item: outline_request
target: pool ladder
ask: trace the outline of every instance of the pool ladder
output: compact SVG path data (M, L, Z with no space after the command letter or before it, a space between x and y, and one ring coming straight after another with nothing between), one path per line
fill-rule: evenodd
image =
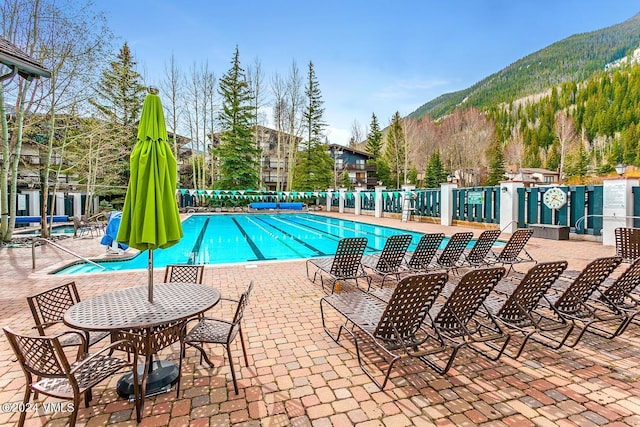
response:
M36 269L36 258L35 245L36 241L41 241L49 244L69 254L78 258L87 263L91 264L104 270L107 268L103 266L80 255L52 241L48 239L40 237L35 237L32 241L32 269Z

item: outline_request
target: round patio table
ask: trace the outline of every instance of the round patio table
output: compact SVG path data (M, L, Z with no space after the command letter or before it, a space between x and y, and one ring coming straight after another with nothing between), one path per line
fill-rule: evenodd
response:
M188 283L154 283L154 303L148 302L148 286L141 286L117 290L86 299L71 307L64 315L64 323L72 328L97 331L111 331L116 339L128 338L133 341L140 355L145 357L145 363L139 365L138 370L141 377L141 390L142 398L168 390L179 378L178 368L175 363L164 361L153 361L153 355L163 348L177 341L182 327L185 321L215 306L220 301L220 294L217 289L200 284ZM118 385L118 393L124 397L130 397L133 389L132 374L124 374Z

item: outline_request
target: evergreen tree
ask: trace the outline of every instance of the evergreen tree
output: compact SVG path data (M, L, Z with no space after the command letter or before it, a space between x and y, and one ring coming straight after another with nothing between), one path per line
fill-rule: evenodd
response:
M353 185L349 176L348 172L346 170L342 172L342 173L340 181L340 186L349 189L353 189Z
M416 166L414 165L409 172L408 176L408 180L410 184L416 184L418 179L418 172Z
M400 187L404 172L405 152L405 136L399 112L396 112L392 118L392 119L387 136L385 152L385 157L391 173L392 178L395 182L395 188L400 188Z
M145 94L145 87L140 83L141 76L135 69L136 63L126 42L118 53L116 60L111 62L108 68L103 71L97 87L98 98L90 100L91 104L96 107L102 116L110 123L120 125L133 131L133 127L139 119ZM131 141L131 146L135 144L135 139Z
M253 139L254 112L251 90L246 80L244 72L240 65L239 50L236 48L231 67L219 82L219 93L222 99L222 109L218 117L222 132L220 137L219 154L219 163L220 179L217 184L217 188L230 189L255 189L259 186L258 159L259 154Z
M306 100L303 115L304 124L307 134L307 139L302 144L303 150L299 153L294 172L294 177L292 185L293 189L304 191L326 188L332 185L333 163L328 151L327 145L322 143L324 136L324 128L326 124L323 120L324 108L320 89L313 64L310 60L305 91Z
M425 176L425 188L439 188L441 183L446 182L448 174L443 165L438 151L433 153L428 162L426 171Z
M296 163L292 188L299 191L310 191L324 189L333 186L333 160L329 154L328 146L325 144L315 144L310 151L310 156L311 160L308 160L307 155L300 155Z
M374 159L378 159L382 145L382 133L379 127L378 121L374 112L372 118L370 125L370 129L366 141L365 150L372 155Z
M486 183L487 186L493 186L498 185L500 181L505 180L505 175L506 171L504 163L504 158L502 150L498 143L494 143L490 151L489 155L490 159L489 164L489 171Z
M319 83L316 76L313 64L310 60L308 67L308 77L305 89L306 104L303 113L303 118L307 134L306 147L307 157L310 161L311 157L312 147L321 143L323 136L323 132L326 125L323 120L324 108L321 93L319 87Z
M115 170L119 171L119 175L112 184L114 189L113 194L124 196L125 190L120 188L127 185L129 177L129 156L136 142L137 132L137 123L140 117L145 94L145 88L142 84L140 74L135 70L136 64L127 43L125 43L116 57L102 73L97 85L97 98L88 100L97 110L97 116L109 124L108 137L112 143L110 149L117 153L113 166ZM111 157L111 153L106 153L104 157Z

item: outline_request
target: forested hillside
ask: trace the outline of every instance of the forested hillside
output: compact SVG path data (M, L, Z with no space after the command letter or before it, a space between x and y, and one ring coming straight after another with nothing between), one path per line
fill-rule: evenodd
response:
M503 102L508 102L530 94L539 92L565 81L582 81L611 63L629 54L640 45L640 13L623 23L592 32L574 35L529 55L482 80L469 88L456 92L445 94L421 106L409 116L417 119L428 113L434 119L450 113L457 106L472 106L483 110Z
M406 175L411 169L418 178L424 170L425 182L429 163L436 155L450 176L464 185L491 185L503 178L506 165L557 170L563 182L586 182L594 176L610 173L617 163L640 166L640 14L622 23L600 31L572 36L524 58L466 90L441 96L420 108L403 120L406 139Z

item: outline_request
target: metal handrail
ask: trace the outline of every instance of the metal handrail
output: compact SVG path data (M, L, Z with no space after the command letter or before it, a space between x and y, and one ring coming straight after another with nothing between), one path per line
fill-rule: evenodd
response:
M61 250L82 260L88 263L100 268L104 270L107 268L106 267L88 259L50 240L45 238L39 237L34 237L32 241L32 269L36 269L36 262L35 241L42 241L52 245L56 248Z

